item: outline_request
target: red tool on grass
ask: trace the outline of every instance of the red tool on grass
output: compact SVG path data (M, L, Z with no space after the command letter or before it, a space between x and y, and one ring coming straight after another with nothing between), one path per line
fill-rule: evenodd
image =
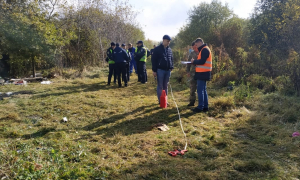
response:
M174 157L178 155L184 155L185 153L186 151L187 153L187 150L183 150L177 149L178 150L171 151L168 153L169 155Z
M161 95L160 98L160 107L163 108L167 108L167 96L165 90L163 90Z

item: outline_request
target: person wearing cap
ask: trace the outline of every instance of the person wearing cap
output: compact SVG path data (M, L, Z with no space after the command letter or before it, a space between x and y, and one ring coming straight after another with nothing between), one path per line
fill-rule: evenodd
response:
M186 69L187 75L190 79L190 96L189 100L191 102L187 105L189 106L194 106L196 99L197 82L198 81L194 79L195 71L195 65L194 65L190 63L188 64ZM188 59L188 61L191 61L193 59L197 59L199 52L197 46L196 47L195 42L193 42L192 45L193 51L190 52Z
M143 42L144 41L138 41L137 44L137 48L135 50L134 57L137 63L138 75L138 82L141 82L143 84L147 83L147 74L146 67L147 53L147 49L144 47Z
M191 63L195 65L195 77L194 77L197 81L198 106L194 109L193 108L193 112L197 113L202 112L206 112L209 110L208 107L208 97L206 87L207 81L211 80L212 62L212 55L209 47L204 42L201 38L197 38L195 42L199 52L197 59L193 59L192 58Z
M126 62L130 61L127 53L124 49L120 48L118 43L117 42L116 47L113 52L113 58L115 62L115 68L117 75L119 88L120 87L122 86L121 81L121 73L123 77L126 77ZM124 78L125 86L126 88L127 86L127 78Z
M108 81L107 85L110 85L111 81L112 75L114 75L114 82L116 85L116 76L115 65L115 61L113 59L113 52L115 47L115 43L113 42L111 42L111 47L107 49L107 54L106 61L108 62L109 66L109 70Z
M157 77L157 95L159 103L160 103L160 97L163 89L164 91L165 89L166 94L168 94L168 85L173 67L173 56L171 48L169 46L171 39L172 38L168 35L164 35L162 44L161 44L154 49L153 54L151 58L152 64L152 69L154 77Z
M134 58L135 49L130 42L128 45L128 50L131 56L130 67L130 75L131 75L133 71L133 67L135 70L136 75L137 73L137 66L136 62Z
M120 46L127 52L129 59L128 63L127 61L126 64L126 77L122 77L124 82L124 78L127 78L128 83L130 80L130 69L131 55L129 51L128 50L127 48L126 50L126 46L127 45L123 44Z

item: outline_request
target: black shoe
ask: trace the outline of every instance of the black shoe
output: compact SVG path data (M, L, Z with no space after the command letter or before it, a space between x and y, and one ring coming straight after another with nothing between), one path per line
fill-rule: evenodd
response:
M192 110L194 113L199 113L204 111L198 108L195 108Z
M189 103L187 106L192 107L190 106L194 106L194 103Z
M209 108L203 108L203 112L208 112L209 110Z
M125 84L125 87L129 86L127 85L129 84Z
M109 82L107 85L108 86L110 86Z

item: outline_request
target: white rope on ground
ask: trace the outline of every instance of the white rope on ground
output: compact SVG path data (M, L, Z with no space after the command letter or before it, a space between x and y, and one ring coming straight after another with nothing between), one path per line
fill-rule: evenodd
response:
M183 133L185 138L185 142L186 142L184 150L186 150L187 146L187 137L185 132L184 131L181 118L178 106L175 100L172 90L171 84L169 83L170 88L172 97L177 109L178 114L181 127Z

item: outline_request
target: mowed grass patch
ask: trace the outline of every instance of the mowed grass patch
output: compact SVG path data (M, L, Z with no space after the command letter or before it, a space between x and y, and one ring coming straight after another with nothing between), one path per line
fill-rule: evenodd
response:
M213 85L209 84L208 90L211 112L195 114L187 107L189 94L187 83L178 83L176 79L176 70L172 72L171 83L175 99L179 108L184 129L187 135L188 151L184 156L170 157L168 151L185 147L185 141L178 118L177 110L170 93L168 97L170 105L167 109L159 108L156 92L156 85L149 69L149 83L144 85L137 83L136 75L131 76L131 80L128 88L119 88L115 85L107 86L106 71L94 68L78 78L68 79L54 79L52 85L44 85L33 83L23 86L8 85L0 87L0 92L11 92L28 91L32 93L4 98L0 103L1 112L0 117L0 178L17 179L168 179L291 179L299 178L299 137L292 138L291 134L299 129L298 111L299 103L299 98L293 97L284 97L275 93L269 94L259 93L248 99L241 105L224 89L214 89ZM164 123L171 129L163 133L153 126L158 123ZM68 118L67 122L62 121L63 117Z

